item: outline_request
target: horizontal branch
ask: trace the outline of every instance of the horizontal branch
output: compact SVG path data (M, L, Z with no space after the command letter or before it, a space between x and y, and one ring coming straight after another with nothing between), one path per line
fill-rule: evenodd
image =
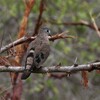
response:
M58 66L47 67L43 67L39 69L32 71L32 73L44 73L51 72L49 73L56 72L63 72L72 73L80 71L87 71L100 70L100 62L96 62L96 63L87 64L79 65L75 66L77 65L67 66L60 66L62 67ZM20 66L6 66L8 67L4 66L0 66L0 72L24 72L24 71L29 69L25 69L24 67Z
M83 20L79 21L81 22L67 22L57 23L57 21L48 21L53 24L59 25L72 26L77 26L81 25L82 26L86 26L96 31L96 29L94 25L93 24ZM99 31L100 31L100 27L97 27ZM45 19L45 21L46 21L46 20Z
M22 43L34 40L36 37L29 37L25 36L21 38L5 46L0 49L0 53L1 53L12 47L13 47ZM48 36L48 38L52 41L57 39L66 38L75 38L72 36L68 35L64 35L65 33L69 33L67 32L62 32L62 33L51 36Z

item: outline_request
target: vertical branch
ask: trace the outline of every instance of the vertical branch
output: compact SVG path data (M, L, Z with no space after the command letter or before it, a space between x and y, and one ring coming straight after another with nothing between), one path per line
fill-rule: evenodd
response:
M1 39L0 43L1 41L0 46L0 51L1 49L4 37L4 32L1 38Z
M27 0L29 1L25 0L24 4L25 2L25 8L26 6L24 14L20 28L18 35L18 39L25 35L26 32L25 31L27 27L28 18L32 8L35 2L35 0Z
M25 10L23 18L21 23L20 28L18 35L18 39L24 36L26 33L27 24L29 15L34 4L35 0L25 0L24 4L25 2ZM17 83L18 84L14 84L13 87L13 93L11 99L14 100L20 100L21 99L22 87L22 82L20 77L22 76L19 74L15 74L14 72L15 76L16 79ZM16 61L20 64L24 54L24 52L27 50L24 48L25 44L20 44L20 45L16 47L16 52L17 50L16 54L17 54L15 58Z
M99 29L96 24L95 20L90 13L91 20L96 31L99 37L100 37L100 33Z
M18 39L24 36L26 33L27 24L29 15L32 8L35 2L35 0L29 0L24 2L25 4L25 8L26 6L24 14L20 28L18 35ZM22 62L20 61L23 56L23 55L25 51L25 47L24 49L25 45L24 43L23 45L21 45L17 46L16 51L17 49L17 53L18 57L17 55L16 58L17 62ZM19 55L20 55L20 56L19 57Z
M35 28L33 35L33 36L38 33L38 30L41 24L41 20L44 9L45 11L44 5L44 1L46 0L41 0L39 8L39 14Z

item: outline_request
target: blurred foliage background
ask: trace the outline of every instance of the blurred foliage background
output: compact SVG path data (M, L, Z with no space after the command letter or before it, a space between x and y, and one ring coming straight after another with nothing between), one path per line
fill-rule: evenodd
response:
M68 30L70 34L78 38L74 39L69 39L57 40L53 42L51 42L51 53L48 59L44 65L45 66L51 66L56 65L60 63L63 65L71 65L74 63L76 56L78 60L77 59L78 64L82 64L91 62L97 60L95 59L100 59L100 37L98 36L96 31L88 27L80 25L79 26L73 25L65 25L62 23L74 22L76 23L81 21L82 20L92 23L90 14L91 14L95 21L98 27L100 28L100 0L46 0L45 11L43 12L42 19L47 21L48 25L49 24L53 34L60 33L64 31ZM92 100L100 100L100 75L94 71L90 73L88 73L88 88L85 88L82 84L82 78L81 73L72 74L70 77L65 77L61 79L51 78L53 77L49 78L45 73L45 75L41 74L32 74L30 78L23 82L23 90L22 99L20 100L34 100L32 99L38 100L42 99L43 100ZM1 45L3 46L15 40L17 36L22 18L24 13L25 7L25 6L22 0L0 0L0 47ZM30 14L28 21L28 22L27 32L30 36L33 32L36 24L37 18L39 14L39 10L40 0L36 0L35 4ZM4 87L6 89L10 91L11 89L11 85L10 78L7 73L0 73L0 87ZM58 24L61 23L63 24Z

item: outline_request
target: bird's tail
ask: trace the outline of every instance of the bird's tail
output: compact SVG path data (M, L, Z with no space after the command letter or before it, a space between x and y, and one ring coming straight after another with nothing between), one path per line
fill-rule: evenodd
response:
M21 77L22 80L24 80L28 78L30 76L31 72L30 71L27 71L23 72L23 73Z

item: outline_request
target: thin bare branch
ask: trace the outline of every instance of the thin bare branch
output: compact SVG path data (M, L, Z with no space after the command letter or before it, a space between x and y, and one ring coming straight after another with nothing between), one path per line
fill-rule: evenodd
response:
M90 14L91 20L96 31L99 37L100 37L100 31L97 25L96 24L95 20L92 16L90 12Z
M42 15L45 9L45 5L44 4L45 0L41 0L39 8L39 14L36 24L35 29L33 35L33 36L37 34L38 32L38 30L40 26L42 23L41 24Z
M4 37L4 32L3 35L1 36L1 40L0 43L1 41L0 45L0 49L1 49Z
M67 22L57 23L57 21L49 21L51 20L47 21L53 24L59 25L72 26L77 26L81 25L82 26L86 26L96 31L96 29L94 25L86 21L82 20L79 22ZM100 31L100 27L98 27L99 32ZM46 21L45 18L44 21Z
M43 67L39 69L32 71L32 73L46 73L50 72L48 73L57 72L63 72L72 73L80 71L87 71L100 70L100 62L95 62L97 63L85 64L81 65L77 65L76 67L72 65L73 66L64 66L58 67L54 66L48 67ZM24 72L26 70L28 69L26 69L22 66L15 66L17 67L13 66L0 66L0 72Z
M5 46L1 48L0 53L1 53L12 47L18 45L16 44L20 44L26 41L27 39L27 37L23 37L19 39Z
M5 46L1 48L0 53L1 53L12 47L20 44L26 42L34 40L36 37L27 37L25 36L21 38ZM75 38L73 36L67 35L63 36L65 35L61 33L59 34L53 35L52 37L48 36L48 38L52 41L56 40L57 39L71 38Z

